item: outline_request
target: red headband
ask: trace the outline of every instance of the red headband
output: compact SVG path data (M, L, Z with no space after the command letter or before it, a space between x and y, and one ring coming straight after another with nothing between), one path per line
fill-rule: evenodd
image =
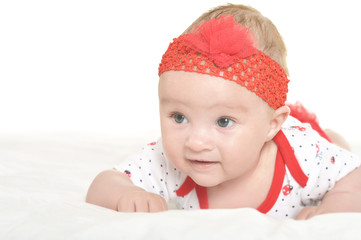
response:
M210 20L193 29L191 33L175 38L166 51L159 66L159 76L166 71L183 71L200 73L223 78L237 83L251 91L268 103L272 108L276 109L284 105L287 97L288 85L289 81L285 72L279 64L262 52L256 49L254 38L250 31L245 27L236 22L232 16L223 15L219 18Z

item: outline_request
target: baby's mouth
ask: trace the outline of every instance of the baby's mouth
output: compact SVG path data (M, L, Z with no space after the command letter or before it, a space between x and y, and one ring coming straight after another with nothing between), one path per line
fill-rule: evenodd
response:
M194 167L200 169L204 169L209 168L219 163L219 162L210 161L196 160L189 160L189 161L192 165Z

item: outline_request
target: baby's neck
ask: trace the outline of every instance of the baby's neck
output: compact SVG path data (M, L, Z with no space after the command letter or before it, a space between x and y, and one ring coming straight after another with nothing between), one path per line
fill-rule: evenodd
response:
M260 154L259 161L254 171L250 174L242 178L238 181L226 182L214 187L208 188L207 190L208 194L209 208L237 208L246 207L257 208L266 198L271 186L274 172L277 150L277 146L272 140L271 142L266 143L262 149Z

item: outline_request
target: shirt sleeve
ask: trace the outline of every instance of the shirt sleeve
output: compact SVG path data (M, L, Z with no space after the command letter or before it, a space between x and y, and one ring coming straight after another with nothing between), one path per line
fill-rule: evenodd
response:
M318 204L325 194L333 188L338 181L354 170L359 167L361 162L359 157L354 154L331 143L322 137L307 124L292 126L288 134L291 139L295 154L302 169L308 177L308 181L301 193L301 200L304 205L314 205Z
M142 148L140 152L127 158L118 165L113 168L127 175L132 181L136 186L140 187L149 192L157 194L163 197L168 201L170 200L175 193L176 184L173 182L178 172L176 168L169 162L167 161L162 148L161 140L151 143Z

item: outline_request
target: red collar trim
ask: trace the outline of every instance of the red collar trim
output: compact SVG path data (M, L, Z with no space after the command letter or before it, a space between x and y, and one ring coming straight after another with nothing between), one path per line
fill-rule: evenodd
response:
M176 190L177 197L178 196L184 196L188 194L194 189L197 184L188 176L187 176L186 180L184 182L178 190Z
M283 183L285 174L285 166L286 164L291 174L299 184L303 187L305 187L308 180L308 177L304 173L301 168L295 156L292 148L283 132L279 131L273 140L277 144L278 148L277 153L275 166L275 170L271 187L269 192L264 202L256 209L262 213L267 213L273 206L277 200L282 188ZM199 203L201 209L209 209L208 201L207 188L200 186L193 181L188 175L186 179L176 192L177 196L184 196L188 194L195 188Z
M279 131L275 137L273 139L275 143L276 143L284 161L290 171L291 174L298 183L299 184L303 187L305 187L308 180L308 178L304 173L301 168L295 156L294 151L289 142L287 138L282 131Z
M184 196L188 194L195 188L199 203L201 209L207 209L209 208L208 201L207 188L199 185L194 182L188 175L186 179L186 180L176 192L177 196Z
M283 184L285 173L285 164L281 154L279 150L277 150L276 161L275 166L275 170L271 186L268 194L266 198L263 202L257 209L259 212L263 213L267 213L273 206L277 200Z

